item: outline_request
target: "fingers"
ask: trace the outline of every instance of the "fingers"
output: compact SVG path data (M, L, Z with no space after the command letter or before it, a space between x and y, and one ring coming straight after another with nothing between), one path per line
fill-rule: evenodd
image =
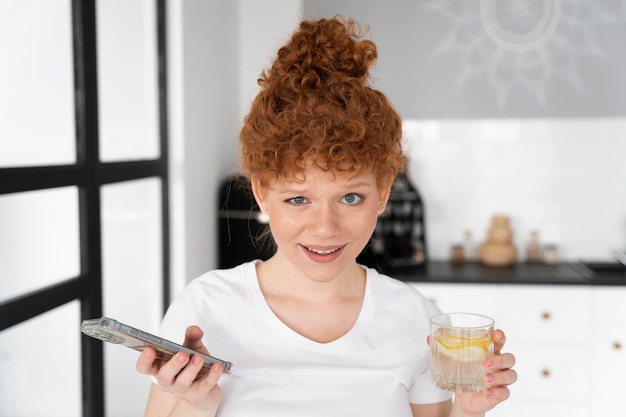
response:
M483 362L484 368L491 372L495 371L512 368L515 364L516 361L514 356L508 352L503 354L499 354L486 358Z
M506 337L503 331L499 329L495 329L493 333L494 347L494 353L496 354L500 354L501 350L504 345L506 341Z
M204 357L200 354L190 355L184 352L179 352L167 359L158 357L156 351L152 348L146 347L137 361L136 368L140 373L152 375L162 390L168 392L194 409L206 411L211 411L207 414L214 414L221 401L221 391L218 382L224 372L223 367L219 364L213 364L210 369L204 368ZM184 345L193 349L208 353L202 342L203 332L198 326L189 326L185 333Z
M202 339L203 335L203 331L197 326L189 326L186 330L185 335L185 339L183 345L192 349L197 350L203 347Z
M223 374L224 370L221 364L215 362L211 367L208 373L208 376L202 379L200 383L205 390L209 390L216 385L218 381Z
M156 356L156 352L151 348L146 348L140 355L135 366L140 373L155 376L160 385L165 386L175 385L179 379L182 386L189 385L197 378L199 373L203 367L204 361L201 355L197 354L191 358L186 352L180 352L171 357L167 362L163 361Z
M157 359L156 353L154 349L147 347L143 351L140 355L136 363L136 367L137 371L143 374L150 375L154 375L158 371L159 367L160 360Z
M165 364L156 376L158 382L162 389L187 402L193 405L194 408L209 409L215 409L219 403L221 398L221 391L219 387L218 382L223 373L223 367L219 364L213 364L209 370L205 372L205 368L203 368L204 360L201 355L197 354L189 358L179 353L172 358L169 362L175 362L171 368ZM176 374L172 375L181 364L187 364Z
M487 373L483 378L486 385L490 387L505 386L510 385L516 382L517 378L517 374L515 370L511 369L506 369L500 371L491 373Z
M491 356L484 361L484 365L487 370L488 371L484 377L485 384L490 387L505 387L516 382L517 378L517 374L515 370L511 369L515 364L515 357L509 353L508 353ZM498 395L505 395L501 393Z
M203 367L204 362L200 355L195 355L191 357L186 353L180 352L173 356L168 361L159 359L155 350L150 347L146 347L140 355L136 363L136 369L141 373L155 376L160 384L168 386L173 384L178 375L180 378L181 384L186 385L198 379L198 375ZM189 326L186 330L183 344L190 348L208 353L202 342L203 332L198 326Z
M510 390L506 387L490 387L485 390L484 393L489 399L490 402L494 402L498 403L502 402L506 400L510 397Z
M184 392L188 390L195 381L199 378L199 374L203 367L204 361L201 355L196 354L190 358L186 355L180 355L180 358L177 358L178 354L173 358L177 360L185 367L173 376L175 389L180 392ZM165 374L165 378L170 379L171 375L169 374Z

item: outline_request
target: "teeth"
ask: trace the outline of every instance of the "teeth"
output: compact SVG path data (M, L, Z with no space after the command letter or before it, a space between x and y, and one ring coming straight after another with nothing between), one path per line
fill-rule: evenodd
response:
M327 250L320 250L309 248L307 248L308 250L317 254L323 255L327 255L332 253L338 250L339 249Z

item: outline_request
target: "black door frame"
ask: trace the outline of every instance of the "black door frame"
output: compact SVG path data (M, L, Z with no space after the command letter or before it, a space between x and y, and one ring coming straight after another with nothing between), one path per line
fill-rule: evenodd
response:
M160 153L158 159L101 163L99 157L96 16L96 0L72 0L72 22L75 105L76 164L9 168L0 168L0 195L69 186L77 186L79 191L80 275L11 299L0 304L0 331L20 323L75 300L80 300L81 320L102 316L101 211L101 187L106 184L148 178L159 178L161 183L163 311L169 306L170 295L168 151L166 56L166 0L156 0L158 67L159 141ZM82 412L84 417L104 417L104 359L102 342L83 336L81 340L82 388Z

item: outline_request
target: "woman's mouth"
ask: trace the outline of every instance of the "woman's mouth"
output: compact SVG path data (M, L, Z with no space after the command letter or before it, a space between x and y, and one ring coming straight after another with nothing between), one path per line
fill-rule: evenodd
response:
M322 263L332 262L339 257L341 253L344 246L331 248L309 247L311 246L302 245L308 257L315 262Z
M324 250L320 249L316 249L308 247L306 247L306 249L317 254L322 255L328 255L337 251L340 248Z

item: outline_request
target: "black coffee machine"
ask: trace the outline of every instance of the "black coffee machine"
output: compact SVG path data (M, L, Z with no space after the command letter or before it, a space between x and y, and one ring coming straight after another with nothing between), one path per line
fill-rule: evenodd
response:
M266 260L274 253L271 238L263 235L269 233L266 216L262 214L253 197L248 179L241 175L235 174L224 179L220 185L218 203L219 201L218 214L219 221L218 228L219 239L218 252L218 268L229 268L250 260L258 259Z

